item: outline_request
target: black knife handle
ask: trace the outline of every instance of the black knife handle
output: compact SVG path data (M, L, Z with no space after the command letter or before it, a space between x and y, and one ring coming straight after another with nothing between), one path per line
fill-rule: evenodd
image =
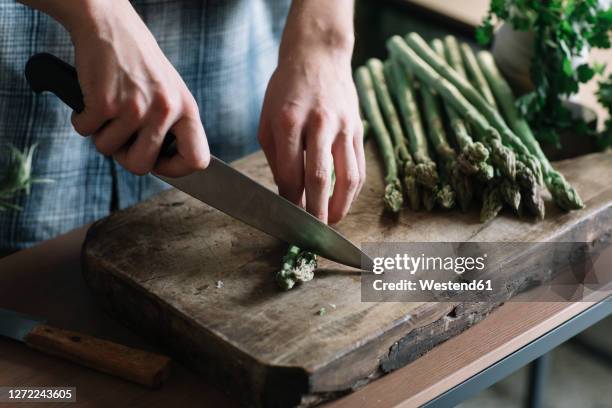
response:
M55 56L48 53L38 53L29 58L25 68L25 73L26 79L34 92L39 93L46 91L51 92L61 99L65 104L72 108L75 112L79 113L83 111L85 107L82 92L78 80L77 72L75 68L69 64ZM176 138L172 133L168 133L163 142L160 152L160 156L168 157L173 156L176 152Z

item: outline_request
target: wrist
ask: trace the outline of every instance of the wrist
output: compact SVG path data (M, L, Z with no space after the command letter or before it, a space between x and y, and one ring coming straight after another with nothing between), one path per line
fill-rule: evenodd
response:
M300 55L305 56L328 56L333 57L337 62L346 61L350 63L352 56L354 41L354 36L351 30L350 33L336 31L331 30L322 30L316 33L311 32L305 33L292 33L284 36L279 49L279 61L298 58Z

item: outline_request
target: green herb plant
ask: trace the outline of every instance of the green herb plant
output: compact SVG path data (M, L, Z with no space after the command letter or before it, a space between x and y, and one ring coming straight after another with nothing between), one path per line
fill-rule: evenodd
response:
M591 48L611 48L610 33L612 25L612 9L601 9L597 0L492 0L487 14L482 25L477 31L477 40L484 46L492 41L495 21L505 22L518 31L529 31L533 33L533 54L530 71L534 90L520 97L516 102L520 112L526 117L539 140L559 146L558 130L573 127L584 127L584 122L574 120L563 102L565 97L577 93L580 84L588 82L598 73L602 73L604 68L602 64L594 63L583 63L577 66L573 65L573 59L582 55Z
M12 210L19 211L21 207L13 203L14 198L20 193L30 194L31 186L38 183L47 183L52 182L52 180L32 177L32 162L36 148L36 144L30 147L25 149L23 152L13 146L9 146L7 150L9 156L8 165L8 170L0 181L0 211Z

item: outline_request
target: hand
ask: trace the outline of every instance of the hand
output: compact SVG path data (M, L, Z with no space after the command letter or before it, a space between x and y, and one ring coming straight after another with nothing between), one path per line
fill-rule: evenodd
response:
M330 47L302 46L293 41L292 51L285 53L281 50L279 64L268 85L262 112L258 137L271 168L280 194L296 204L303 204L304 189L306 210L325 222L335 223L341 220L348 212L351 204L358 194L365 179L365 162L363 146L363 131L358 109L358 100L351 73L350 53L331 51ZM332 197L329 198L332 179L332 167L335 172L336 180Z
M98 151L115 159L130 172L143 175L151 171L170 177L182 176L207 167L210 159L209 149L196 102L178 73L162 52L152 35L128 1L86 0L85 12L72 23L71 19L65 17L66 27L70 32L75 48L76 67L84 98L85 111L73 114L72 122L76 131L83 136L90 135ZM158 157L164 137L169 130L175 135L178 153L171 158Z

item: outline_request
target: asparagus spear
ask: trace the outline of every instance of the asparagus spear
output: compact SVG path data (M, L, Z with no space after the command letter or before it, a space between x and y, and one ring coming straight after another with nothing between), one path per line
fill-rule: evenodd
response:
M517 163L517 169L516 180L520 187L521 198L527 209L539 219L543 219L545 214L544 202L541 196L539 186L534 178L534 174L522 163Z
M500 190L499 183L490 182L485 189L483 196L483 205L481 209L480 216L480 220L483 224L496 217L499 212L503 207L503 203Z
M584 204L576 191L565 179L562 174L556 171L552 166L545 155L542 151L529 126L525 119L520 115L515 106L513 93L508 84L496 67L493 56L489 52L483 51L478 53L478 60L486 78L489 83L505 117L509 124L539 162L545 183L551 193L556 204L561 208L567 211L583 208Z
M406 36L406 41L413 50L436 71L454 85L482 114L499 133L504 143L515 151L521 160L538 176L541 172L540 167L536 159L531 154L520 138L515 135L505 122L500 114L495 108L488 104L482 95L464 78L446 64L446 62L436 55L422 38L416 33L411 33Z
M503 174L513 179L515 174L515 158L514 153L503 145L498 131L489 124L485 118L463 95L457 88L430 66L413 51L400 36L394 36L388 40L387 45L391 53L397 58L425 84L438 92L463 118L467 122L475 129L479 138L489 146L492 161L495 166L501 170Z
M418 211L420 196L419 191L416 181L416 166L408 149L402 128L400 123L398 114L392 101L390 93L385 80L383 63L379 59L372 58L367 61L366 65L369 70L377 99L383 115L390 129L390 134L403 182L405 191L412 209Z
M453 35L448 35L444 37L444 44L442 47L443 51L442 54L437 50L432 40L432 45L434 49L438 54L441 58L445 58L447 62L457 73L467 79L467 75L457 39Z
M313 253L309 251L303 251L298 247L294 245L290 245L286 254L282 260L282 269L276 273L276 280L281 289L288 290L292 289L295 284L299 282L306 282L312 280L314 276L314 272L317 266L317 256Z
M520 206L521 200L521 195L520 188L518 182L510 180L506 178L501 178L500 182L500 189L503 201L507 203L513 210L518 211Z
M377 102L371 75L369 70L365 66L357 69L355 75L355 81L361 104L372 129L384 162L385 170L385 189L383 201L385 207L388 211L396 213L401 209L403 202L402 188L398 178L398 170L390 135L384 123L383 117Z
M416 102L412 85L408 80L408 75L403 66L399 62L392 59L385 63L385 74L391 78L389 82L393 84L391 88L400 108L401 116L403 117L405 128L408 134L410 150L416 163L416 180L422 185L427 188L433 188L438 182L438 176L436 164L429 156L429 150L426 137L422 125L420 113Z
M456 192L462 208L468 208L472 197L470 188L463 190L467 187L463 182L454 184L453 181L463 181L452 178L453 170L456 166L456 156L455 152L448 142L446 135L438 102L439 102L428 87L421 87L420 91L421 95L423 109L427 125L427 134L432 145L439 159L438 165L441 174L440 183L434 188L435 200L444 208L452 208L455 203L454 194L455 188L460 188Z
M470 79L474 86L478 89L485 99L492 107L497 108L496 102L490 87L479 65L475 55L471 47L465 43L461 43L461 52Z

